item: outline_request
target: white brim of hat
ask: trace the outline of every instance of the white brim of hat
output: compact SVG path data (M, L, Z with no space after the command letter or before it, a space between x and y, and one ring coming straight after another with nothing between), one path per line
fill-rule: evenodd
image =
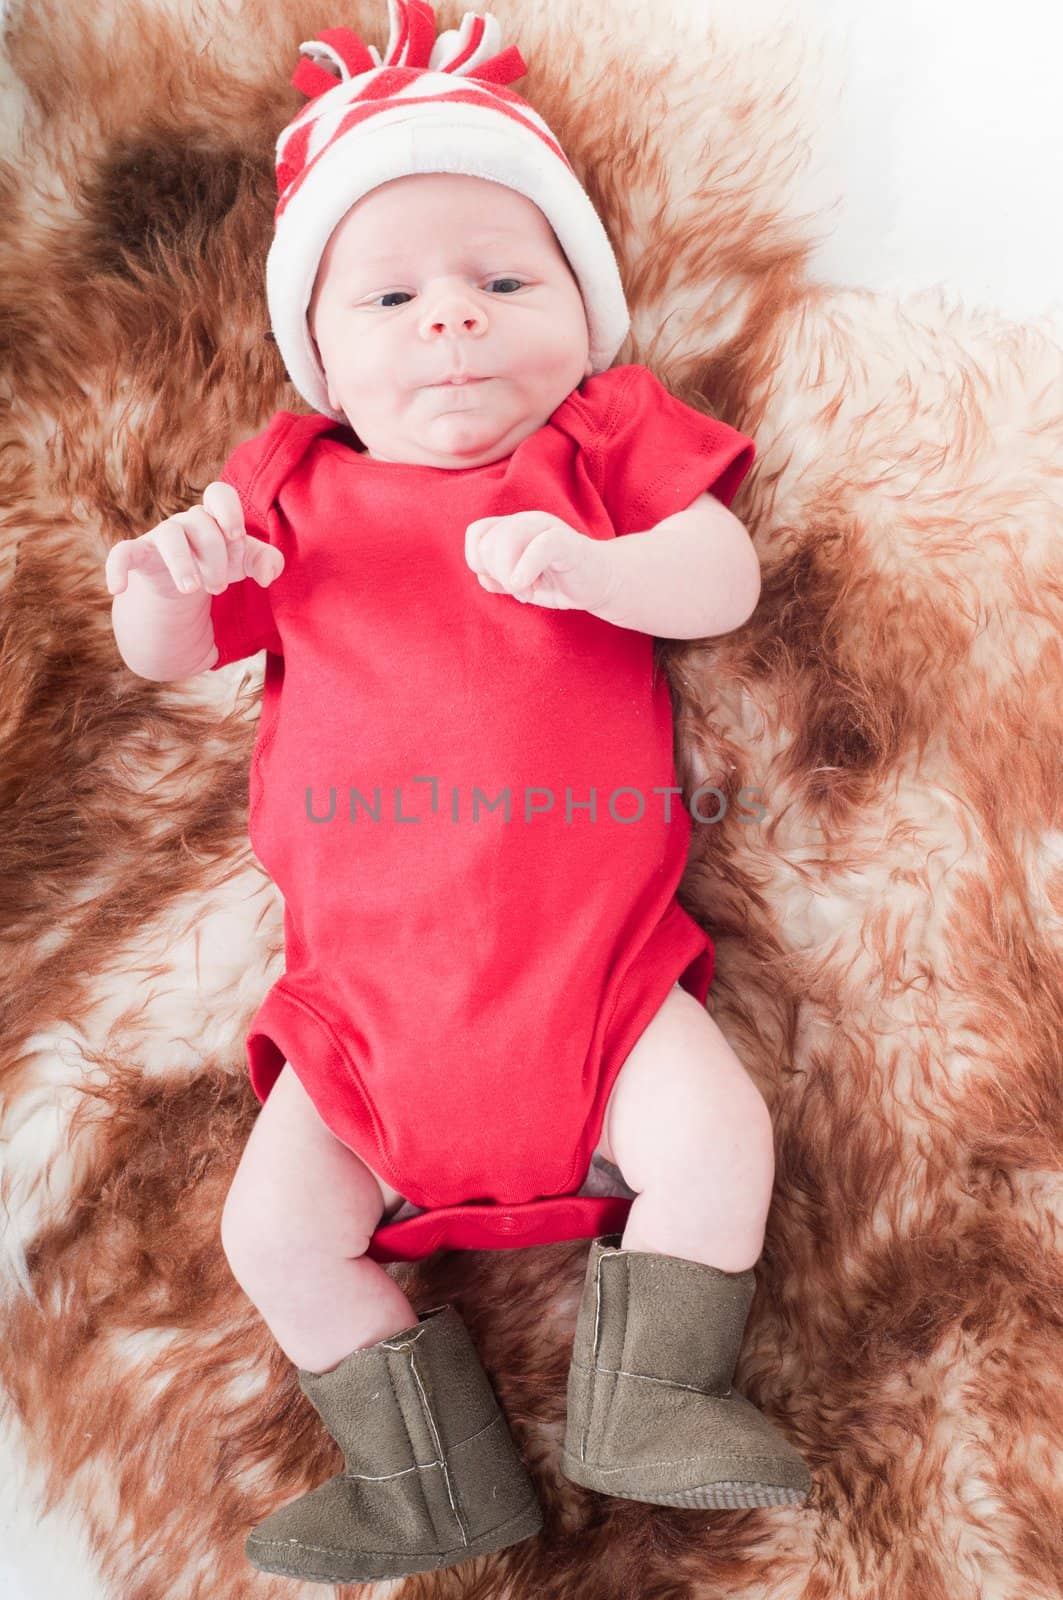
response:
M432 172L465 174L504 184L527 196L547 217L579 282L588 322L589 356L593 373L608 369L627 335L631 323L619 271L609 237L582 186L564 161L548 149L535 150L538 134L505 127L503 115L492 109L452 101L435 106L418 105L413 113L400 107L378 113L369 138L362 123L333 141L309 168L278 221L266 266L267 299L272 328L284 363L295 388L315 410L340 421L343 417L330 407L324 377L311 341L307 312L321 256L336 225L359 199L385 182L402 176Z

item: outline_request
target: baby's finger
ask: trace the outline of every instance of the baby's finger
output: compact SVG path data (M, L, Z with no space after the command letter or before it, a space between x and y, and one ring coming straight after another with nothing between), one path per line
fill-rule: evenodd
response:
M129 538L117 543L109 552L105 561L105 579L109 593L116 595L124 592L128 585L128 575L130 568L130 549L134 541Z
M476 572L477 581L488 591L494 593L506 593L505 587L492 577L484 573Z
M465 557L467 564L473 572L482 573L487 571L479 549L480 543L492 527L506 520L504 517L491 516L475 520L467 526L465 536Z
M182 525L195 567L195 572L198 582L193 586L205 588L212 596L223 592L231 581L237 581L242 575L242 564L239 559L240 543L228 542L214 516L203 505L196 505L181 513L174 519Z
M280 551L264 541L248 535L244 543L244 567L247 574L262 587L266 587L278 577L284 568L284 558Z
M166 519L137 539L125 541L128 547L118 559L123 561L126 575L135 570L150 584L163 593L192 591L200 587L198 568L188 542L181 520L183 513Z
M216 552L220 549L222 578L218 578L219 564L216 553L209 568L208 579L213 589L225 586L225 542L221 532L200 506L168 518L137 542L142 548L142 554L134 554L134 564L141 560L147 568L153 561L152 551L160 559L174 586L182 594L204 589L204 569L201 565L203 551L209 547L208 529L212 536Z
M518 596L524 595L544 574L551 561L560 554L559 547L560 542L553 529L547 529L534 537L525 549L510 573L510 588Z
M220 480L215 480L208 484L203 492L203 506L218 524L227 540L234 541L240 538L246 531L242 505L236 489L231 485Z

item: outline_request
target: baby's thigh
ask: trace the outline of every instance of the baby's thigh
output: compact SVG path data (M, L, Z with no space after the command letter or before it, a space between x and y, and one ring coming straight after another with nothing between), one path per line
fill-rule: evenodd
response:
M384 1200L378 1180L366 1164L334 1135L321 1118L290 1063L285 1063L254 1123L225 1202L222 1220L222 1241L232 1262L234 1254L244 1261L261 1255L277 1263L287 1252L308 1250L350 1258L364 1253L382 1214Z
M607 1104L599 1150L620 1169L626 1183L640 1193L655 1183L704 1164L704 1152L730 1128L740 1141L760 1136L772 1141L770 1114L762 1096L712 1017L690 993L676 984L633 1047L613 1085Z

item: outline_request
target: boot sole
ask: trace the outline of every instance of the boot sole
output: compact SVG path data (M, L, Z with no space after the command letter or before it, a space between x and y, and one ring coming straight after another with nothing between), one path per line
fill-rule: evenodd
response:
M542 1506L536 1498L514 1517L468 1543L443 1552L390 1552L335 1550L288 1541L255 1541L252 1535L245 1545L245 1554L250 1563L263 1572L311 1581L339 1583L395 1578L457 1565L482 1555L506 1548L540 1532L543 1525ZM281 1551L291 1557L293 1542L298 1551L313 1557L327 1558L299 1567L285 1565L281 1558ZM275 1559L268 1553L276 1551Z
M753 1484L741 1481L725 1480L670 1493L638 1493L614 1487L605 1488L596 1478L593 1467L578 1461L566 1452L562 1452L562 1467L566 1475L579 1485L613 1497L626 1498L652 1504L703 1509L741 1509L806 1503L808 1497L805 1491L785 1486Z

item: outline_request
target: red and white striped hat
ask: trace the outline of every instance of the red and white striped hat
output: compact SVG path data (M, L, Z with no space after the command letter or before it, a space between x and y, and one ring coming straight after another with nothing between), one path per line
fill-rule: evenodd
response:
M589 356L594 373L609 368L631 325L619 270L606 230L553 133L528 103L505 85L525 75L528 67L515 46L500 51L500 28L494 16L464 13L460 28L436 35L435 12L427 0L388 0L390 35L384 59L349 28L335 27L300 45L301 60L290 82L311 99L276 141L276 167L279 198L266 271L268 308L278 347L295 388L316 411L343 420L329 405L324 375L311 340L307 312L321 256L336 225L356 201L379 185L406 174L435 172L467 174L498 182L527 196L545 214L567 256L582 292L589 330Z

